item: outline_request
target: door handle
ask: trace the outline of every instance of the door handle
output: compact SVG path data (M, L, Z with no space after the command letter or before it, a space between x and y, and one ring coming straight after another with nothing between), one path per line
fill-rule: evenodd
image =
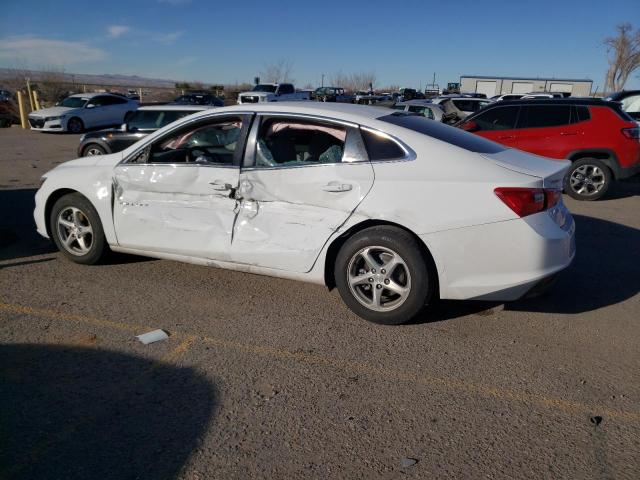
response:
M327 192L344 192L352 190L352 185L350 184L343 184L338 182L332 181L323 187L323 190Z
M572 136L577 135L577 132L560 132L560 135L563 136Z
M503 139L501 140L508 139L512 139L516 137L513 135L506 135L504 136L499 136L498 139Z
M212 182L210 182L210 184L214 190L221 191L231 190L232 186L231 185L220 180L216 180Z

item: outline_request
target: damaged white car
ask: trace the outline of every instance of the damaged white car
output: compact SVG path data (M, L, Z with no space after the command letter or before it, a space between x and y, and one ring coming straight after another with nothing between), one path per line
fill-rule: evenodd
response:
M347 305L361 317L378 323L399 324L415 318L436 298L514 300L548 283L549 278L569 265L574 256L574 221L561 200L562 177L569 164L513 150L455 128L393 110L342 104L294 102L288 103L242 105L201 112L182 119L155 132L122 152L68 161L49 172L36 195L35 219L39 233L52 239L65 255L77 263L94 264L109 250L300 280L336 287Z

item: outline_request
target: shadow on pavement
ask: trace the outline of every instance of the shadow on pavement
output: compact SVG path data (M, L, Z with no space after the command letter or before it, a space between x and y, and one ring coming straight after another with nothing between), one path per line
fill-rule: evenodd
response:
M208 427L215 412L217 392L213 384L191 368L181 368L116 352L88 348L26 344L0 345L0 479L169 479L176 478Z

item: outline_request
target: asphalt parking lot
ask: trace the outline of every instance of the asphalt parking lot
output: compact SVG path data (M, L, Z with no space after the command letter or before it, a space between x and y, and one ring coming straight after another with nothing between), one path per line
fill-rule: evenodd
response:
M39 177L58 163L75 157L78 136L43 134L14 128L0 130L0 479L61 478L114 479L305 478L461 478L640 479L640 178L622 182L602 201L580 203L564 196L577 221L577 257L546 297L503 305L474 302L443 302L419 322L395 328L369 324L348 311L335 291L295 282L166 261L117 256L105 265L87 267L68 262L35 232L32 216L33 198ZM168 340L144 347L133 336L158 327L172 333Z

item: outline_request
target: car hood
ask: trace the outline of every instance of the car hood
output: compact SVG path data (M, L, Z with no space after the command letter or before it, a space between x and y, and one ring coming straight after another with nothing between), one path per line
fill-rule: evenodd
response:
M544 181L543 186L549 188L562 188L564 176L572 162L566 160L559 160L536 155L515 149L506 149L497 153L487 154L483 154L483 156L498 165L504 168L521 173L542 178Z
M86 133L82 136L81 141L87 138L99 138L108 134L114 136L128 134L131 132L126 132L119 128L112 128L110 129L104 129Z
M39 110L30 113L29 116L47 117L54 116L60 116L66 113L71 112L78 109L67 107L55 106L57 107L52 107Z

